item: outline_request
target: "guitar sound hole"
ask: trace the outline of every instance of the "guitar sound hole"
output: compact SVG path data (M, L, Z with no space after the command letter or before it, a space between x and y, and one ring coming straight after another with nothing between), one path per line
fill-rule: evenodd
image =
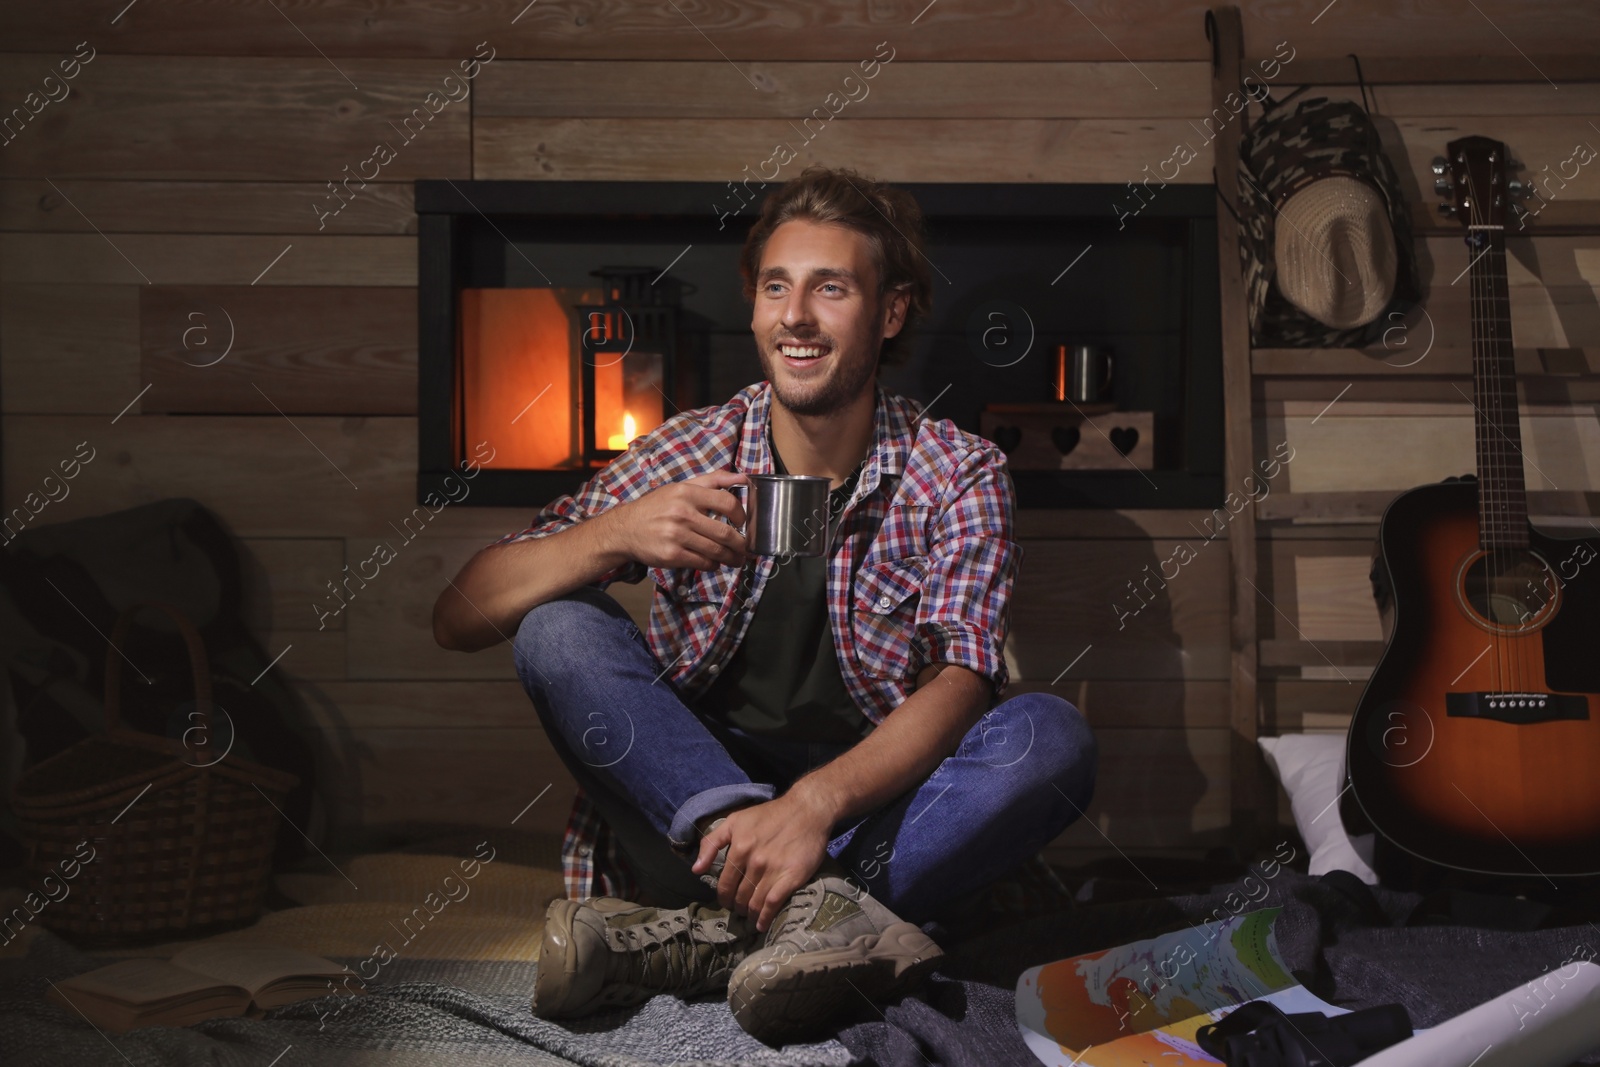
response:
M1561 586L1552 569L1537 553L1524 549L1495 549L1469 556L1461 570L1458 594L1468 612L1480 626L1495 632L1510 633L1528 632L1542 627L1555 612Z

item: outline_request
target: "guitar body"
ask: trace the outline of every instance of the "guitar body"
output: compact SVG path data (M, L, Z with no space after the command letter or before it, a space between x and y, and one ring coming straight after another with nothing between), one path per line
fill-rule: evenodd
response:
M1405 851L1445 867L1503 875L1587 875L1600 873L1600 539L1557 539L1525 524L1527 546L1487 550L1481 547L1479 487L1470 481L1423 486L1393 500L1379 525L1379 560L1393 593L1384 616L1386 648L1359 701L1348 737L1347 764L1354 797L1373 826Z

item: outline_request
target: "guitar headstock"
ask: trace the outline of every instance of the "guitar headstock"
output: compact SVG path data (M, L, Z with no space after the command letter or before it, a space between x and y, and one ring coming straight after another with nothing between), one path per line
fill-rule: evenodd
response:
M1518 164L1511 160L1503 143L1486 137L1472 136L1451 141L1447 147L1447 156L1436 159L1433 164L1434 173L1439 176L1435 184L1436 191L1445 198L1440 210L1445 214L1459 219L1469 228L1480 226L1506 227L1512 194L1519 191L1520 184L1509 180L1509 171Z

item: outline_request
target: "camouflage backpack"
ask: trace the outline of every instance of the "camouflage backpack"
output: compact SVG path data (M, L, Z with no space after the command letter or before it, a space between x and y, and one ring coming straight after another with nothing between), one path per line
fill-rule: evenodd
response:
M1261 117L1242 133L1240 191L1241 257L1248 298L1252 344L1258 347L1363 347L1380 342L1384 331L1416 305L1420 295L1409 211L1370 115L1356 103L1313 96L1292 104L1303 88L1278 101L1267 99ZM1397 262L1394 291L1389 303L1376 318L1361 327L1342 329L1329 326L1303 313L1286 299L1275 284L1276 213L1289 197L1314 181L1335 175L1351 177L1371 185L1385 202L1393 232Z

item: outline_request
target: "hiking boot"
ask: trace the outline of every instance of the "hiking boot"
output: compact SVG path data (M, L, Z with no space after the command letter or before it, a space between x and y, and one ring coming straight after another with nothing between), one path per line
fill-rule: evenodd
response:
M728 910L699 904L669 911L604 897L581 902L557 898L548 908L532 1003L533 1014L542 1018L567 1018L638 1004L661 992L687 997L726 989L732 969L761 941L753 922Z
M750 953L735 969L728 986L729 1006L744 1031L769 1045L815 1039L828 1033L829 1024L867 1002L874 1005L916 987L934 968L944 953L920 928L899 918L865 892L839 877L822 876L796 892L775 916L762 947Z

